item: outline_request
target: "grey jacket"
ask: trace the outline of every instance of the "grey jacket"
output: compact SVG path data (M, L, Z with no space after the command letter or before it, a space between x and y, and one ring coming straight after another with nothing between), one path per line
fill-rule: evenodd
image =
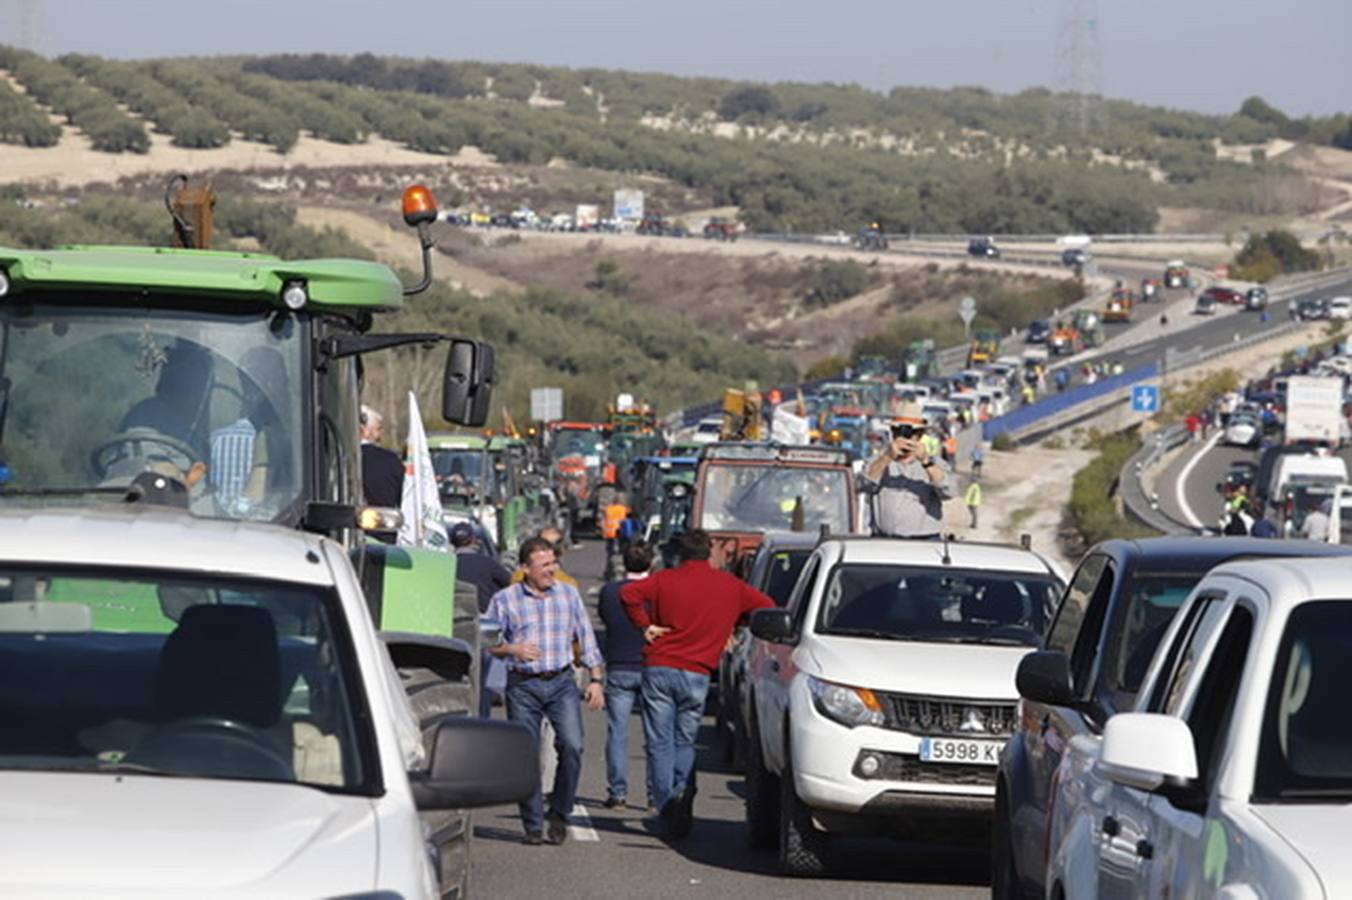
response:
M953 473L941 459L933 459L934 464L940 467L944 474L943 481L934 485L923 466L916 460L890 463L878 482L871 481L866 473L861 480L864 492L870 496L874 532L893 537L927 537L942 532L943 518L942 502L957 496L957 487Z

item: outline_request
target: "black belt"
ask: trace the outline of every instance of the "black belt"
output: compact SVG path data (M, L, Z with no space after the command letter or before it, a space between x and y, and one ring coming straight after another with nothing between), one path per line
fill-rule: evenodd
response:
M550 671L540 672L529 672L517 670L512 670L508 673L510 677L522 680L531 679L552 679L571 670L571 666Z

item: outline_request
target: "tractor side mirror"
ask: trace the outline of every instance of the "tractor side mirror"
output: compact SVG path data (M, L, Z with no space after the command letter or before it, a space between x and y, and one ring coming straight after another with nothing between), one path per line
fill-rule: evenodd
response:
M443 417L452 423L472 427L482 427L488 418L492 387L495 377L495 361L493 347L470 339L453 338L449 349L443 381Z

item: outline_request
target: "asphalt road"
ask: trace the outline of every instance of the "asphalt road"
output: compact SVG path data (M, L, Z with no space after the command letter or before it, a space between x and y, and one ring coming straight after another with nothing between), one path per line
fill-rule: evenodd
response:
M838 875L829 879L789 879L777 875L775 854L747 849L745 841L741 776L727 771L714 744L713 716L706 716L699 737L699 786L692 835L670 843L652 836L643 828L643 738L637 714L631 721L629 780L632 806L622 810L605 810L604 712L584 712L585 746L583 775L569 840L562 846L525 846L515 806L475 812L471 882L475 897L677 897L856 898L879 897L952 898L989 896L987 849L932 845L901 845L888 840L843 839L834 846ZM592 612L603 561L599 543L592 541L566 555L563 567L583 583Z

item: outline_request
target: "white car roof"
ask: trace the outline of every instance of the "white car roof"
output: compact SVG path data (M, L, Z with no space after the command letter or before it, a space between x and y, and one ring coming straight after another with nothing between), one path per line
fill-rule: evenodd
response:
M1348 587L1352 579L1352 557L1326 557L1314 558L1288 557L1225 563L1216 567L1208 576L1230 575L1250 581L1263 587L1271 602L1270 610L1275 614L1287 613L1302 602L1324 599L1352 599L1352 590Z
M197 573L223 573L318 585L333 585L332 573L323 559L320 536L260 523L204 519L161 507L103 509L0 510L0 532L6 536L0 544L0 563L78 565L169 570Z
M940 541L887 538L868 538L864 539L841 539L836 541L840 547L840 561L863 564L891 564L944 567L945 544ZM970 542L949 541L947 547L951 567L958 569L978 569L1061 575L1048 561L1036 553L1016 546Z

